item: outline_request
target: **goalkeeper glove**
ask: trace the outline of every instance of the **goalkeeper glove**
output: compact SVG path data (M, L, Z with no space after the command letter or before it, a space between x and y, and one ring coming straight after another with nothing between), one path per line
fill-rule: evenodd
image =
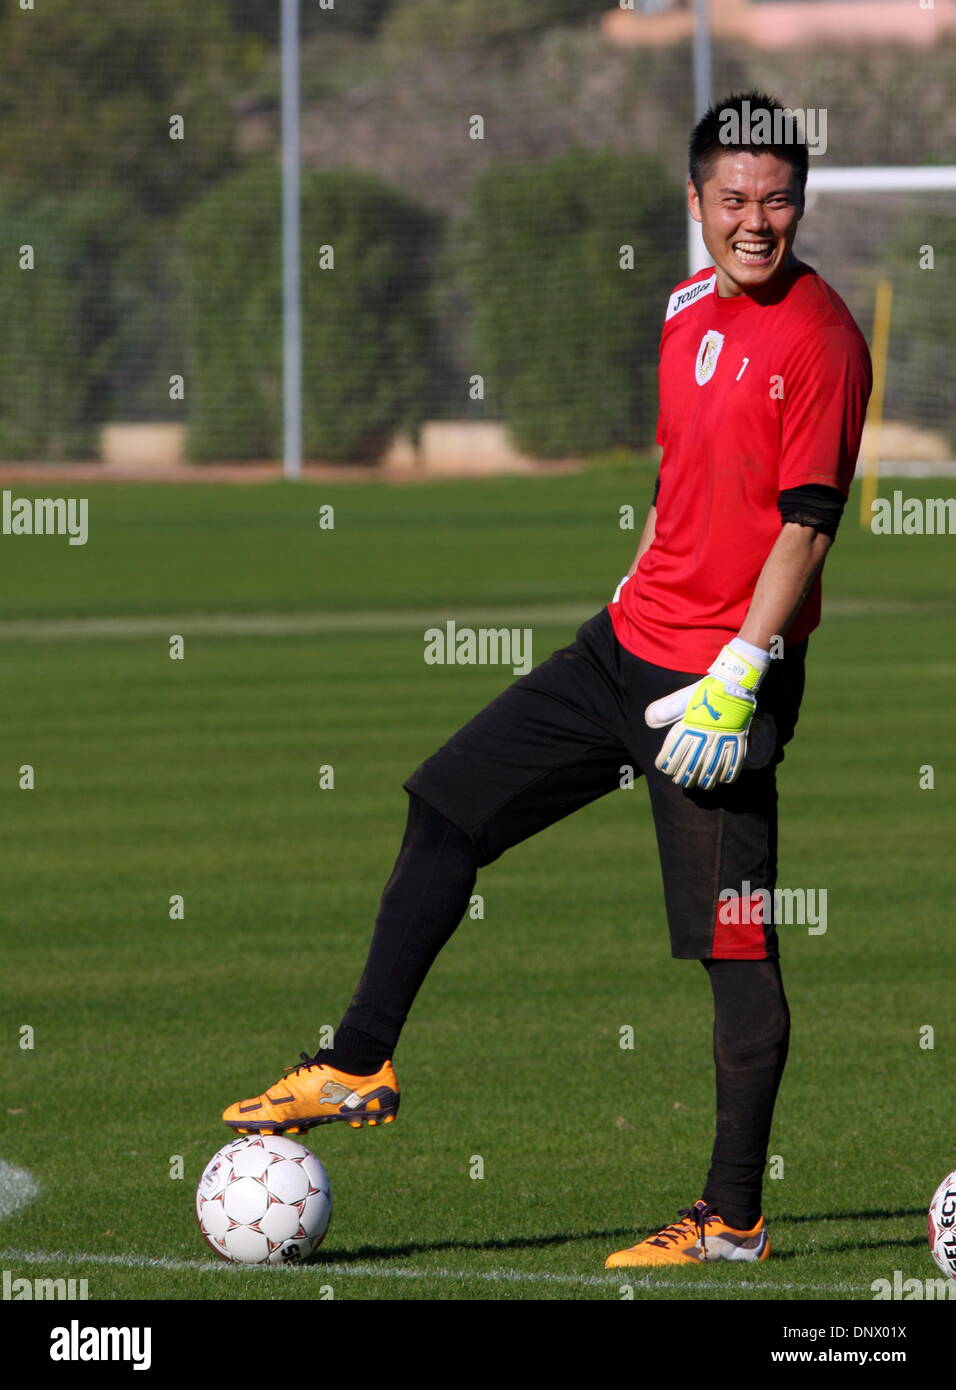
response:
M650 704L645 711L645 721L651 729L673 725L654 764L683 788L698 786L707 791L718 783L733 783L743 769L750 726L756 707L755 695L769 666L770 654L737 637L724 647L704 678Z

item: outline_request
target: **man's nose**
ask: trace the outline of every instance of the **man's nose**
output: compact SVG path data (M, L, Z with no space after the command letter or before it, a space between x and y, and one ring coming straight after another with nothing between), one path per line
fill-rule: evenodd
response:
M758 201L754 200L745 204L743 221L748 230L759 231L764 231L768 229L769 225L763 204Z

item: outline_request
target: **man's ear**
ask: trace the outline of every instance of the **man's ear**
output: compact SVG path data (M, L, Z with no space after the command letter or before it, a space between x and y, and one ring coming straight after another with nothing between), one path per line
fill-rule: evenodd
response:
M688 210L692 218L698 223L702 223L702 215L700 207L700 200L693 181L689 178L687 184L687 196Z
M795 196L795 200L798 209L797 216L797 221L801 220L806 210L806 190L805 183L802 187L797 179L794 186Z

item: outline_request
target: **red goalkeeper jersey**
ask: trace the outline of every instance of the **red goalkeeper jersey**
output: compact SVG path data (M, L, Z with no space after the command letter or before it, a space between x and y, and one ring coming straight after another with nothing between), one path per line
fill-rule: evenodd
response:
M664 447L659 471L655 539L632 575L608 606L618 639L626 649L654 664L692 673L705 671L743 624L760 571L782 528L777 496L784 490L812 483L837 489L846 497L854 473L872 379L867 344L842 299L810 266L801 265L779 274L758 291L720 298L713 266L679 285L670 296L660 342L658 443ZM785 637L785 646L801 641L819 624L822 588L818 576Z

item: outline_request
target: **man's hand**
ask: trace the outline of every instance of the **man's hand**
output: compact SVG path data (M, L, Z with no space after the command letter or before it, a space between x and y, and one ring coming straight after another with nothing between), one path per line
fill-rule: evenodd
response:
M756 706L755 695L769 665L770 655L735 638L720 654L703 679L647 706L645 720L651 729L673 725L654 764L683 788L698 786L707 791L718 783L733 783L742 772L747 746L747 737Z

